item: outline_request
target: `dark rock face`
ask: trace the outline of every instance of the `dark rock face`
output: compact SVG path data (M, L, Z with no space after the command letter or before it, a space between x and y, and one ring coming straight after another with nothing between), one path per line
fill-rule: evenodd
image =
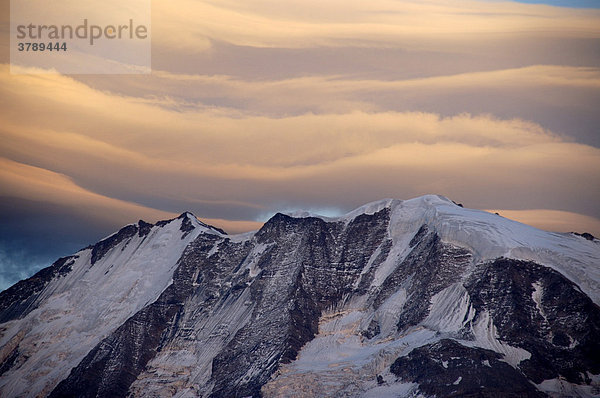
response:
M181 217L182 221L180 228L181 231L187 233L191 232L195 228L187 213L183 213L179 218ZM185 234L181 236L181 240L185 238L186 234Z
M555 377L579 385L591 384L590 374L600 374L600 308L560 273L536 263L503 258L476 264L471 251L443 242L431 226L415 224L405 239L401 256L390 235L390 208L371 214L363 214L345 221L330 222L316 217L296 218L277 213L251 238L230 237L225 234L202 233L184 249L173 273L172 283L117 328L92 349L50 393L50 397L106 397L145 396L144 384L161 387L175 380L169 390L172 395L184 386L193 394L210 398L262 396L264 385L283 372L286 365L296 360L301 349L319 334L319 321L324 313L328 317L355 298L360 304L360 313L371 313L346 331L362 344L377 346L419 330L424 340L409 345L413 350L387 351L379 358L386 366L374 367L369 377L372 388L384 388L391 382L412 382L425 396L452 397L544 397L535 385ZM48 282L70 272L75 257L61 259L35 276L0 293L0 321L5 322L28 314ZM434 295L458 291L469 311L455 329L443 329L430 322ZM493 321L497 341L529 352L531 357L511 366L500 353L478 347L475 327L484 315ZM92 265L122 241L149 235L153 225L141 221L92 246ZM160 361L183 346L193 360L206 356L203 368L174 360L162 369ZM10 350L1 351L0 376L18 367L19 339ZM179 231L184 237L198 226L189 213L182 213ZM362 387L356 383L344 391L354 397ZM206 370L198 377L190 367ZM166 377L155 370L166 369Z
M368 339L371 339L376 336L380 334L381 330L379 322L375 320L371 320L367 329L361 332L361 335Z
M138 222L138 236L141 237L148 235L150 231L153 226L153 224L145 222L146 221L140 220Z
M379 248L379 253L373 262L369 270L364 274L360 277L358 287L355 291L355 293L360 295L367 294L370 287L374 279L377 269L388 257L393 244L391 240L385 237Z
M71 271L71 267L75 260L79 256L67 256L59 259L52 265L41 270L31 277L25 280L19 282L0 293L0 323L4 323L13 319L22 318L35 308L35 303L39 295L49 282L56 278L63 276Z
M0 376L3 376L2 375L13 367L20 354L18 348L15 348L0 364Z
M91 264L94 264L105 255L108 251L121 242L125 240L134 236L139 230L139 226L133 224L124 227L116 233L99 242L92 246Z
M296 219L279 214L269 221L256 235L254 243L269 246L257 265L261 273L251 281L247 272L239 268L250 252L251 245L234 243L227 239L218 243L218 249L212 256L206 257L217 238L212 235L202 235L186 250L174 275L172 284L157 301L136 314L114 333L96 347L53 392L50 396L124 396L128 388L147 363L160 349L160 342L171 336L182 336L188 328L179 316L186 303L193 303L192 315L188 315L188 320L201 317L234 296L238 296L248 287L254 307L250 322L236 333L226 346L213 360L211 384L213 397L230 397L259 396L261 388L280 364L294 360L300 348L318 332L318 320L322 310L340 300L343 295L351 292L353 284L372 253L382 242L388 223L388 211L383 211L371 216L359 216L345 229L339 224L326 222L317 218ZM260 370L250 371L260 363Z
M388 211L383 211L371 216L358 216L345 230L339 223L327 223L317 218L296 219L280 214L273 217L256 235L257 243L272 245L258 266L263 270L251 286L252 297L256 304L252 319L234 338L223 352L215 357L212 370L215 386L211 397L230 397L259 396L261 387L267 382L280 363L286 363L295 359L300 348L314 337L318 330L318 321L322 310L336 303L346 294L351 293L353 284L374 250L381 244L387 228ZM250 369L258 363L264 363L261 370L251 374Z
M521 348L531 353L531 358L521 361L516 369L504 362L499 362L504 356L488 350L465 347L455 340L444 340L415 349L408 356L397 358L390 370L404 381L419 383L420 391L440 397L452 396L513 397L544 396L532 386L548 379L561 378L571 383L585 385L591 383L588 374L600 374L600 308L596 305L571 282L552 269L530 262L501 258L492 262L479 264L463 283L477 314L471 323L476 323L485 310L489 313L496 327L499 340L512 346ZM466 341L473 339L469 326L461 332ZM452 382L462 377L456 387Z
M161 295L157 301L144 308L129 319L112 334L98 344L66 378L51 392L50 397L110 397L125 396L130 385L160 349L161 342L169 333L171 328L175 327L174 322L178 313L182 308L185 300L193 294L193 273L196 263L190 264L185 254L173 276L173 283ZM212 247L216 238L212 235L201 235L194 243L199 253L204 254ZM205 258L196 258L199 262Z
M522 362L520 367L524 374L535 383L540 383L545 379L561 377L572 383L580 384L588 382L586 371L595 374L600 373L600 308L596 305L571 282L555 271L534 263L509 259L499 259L480 267L471 276L465 285L470 295L474 307L479 311L488 310L493 317L500 339L512 345L523 348L531 353L531 358ZM540 288L539 303L534 302L534 283Z
M72 370L68 378L62 381L51 393L49 397L94 397L125 396L130 385L141 371L147 362L153 357L162 335L173 316L179 308L177 304L165 305L156 303L144 308L93 349L76 368Z
M492 351L479 348L466 347L453 340L445 339L436 343L427 345L414 349L406 356L397 359L390 368L391 372L405 381L418 383L421 391L428 395L439 397L541 397L547 396L537 390L520 372L501 360L501 355Z
M419 230L410 243L412 250L402 263L384 282L378 295L374 297L373 305L375 310L400 287L404 286L407 290L407 302L402 311L397 326L399 331L408 327L416 325L428 315L431 297L460 279L472 260L471 254L467 251L441 242L438 235L432 232L424 225Z
M181 225L180 230L184 232L190 232L195 228L191 220L192 218L202 226L206 228L211 229L223 235L228 235L225 231L221 229L204 223L196 219L196 218L193 214L188 212L184 212L177 218L183 220Z
M586 239L587 240L592 241L596 240L596 237L593 235L587 232L582 233L578 233L574 232L575 235L580 236Z

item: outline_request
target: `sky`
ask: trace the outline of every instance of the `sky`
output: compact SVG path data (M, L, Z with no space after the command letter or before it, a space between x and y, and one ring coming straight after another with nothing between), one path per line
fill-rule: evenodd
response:
M96 75L10 74L7 0L1 0L0 81L0 290L138 219L154 222L189 210L202 220L234 233L256 229L276 211L302 209L330 215L342 214L365 203L384 198L408 199L425 194L441 194L468 207L491 211L550 231L600 233L600 7L597 1L553 1L542 4L490 1L301 0L215 1L184 0L152 1L152 75Z

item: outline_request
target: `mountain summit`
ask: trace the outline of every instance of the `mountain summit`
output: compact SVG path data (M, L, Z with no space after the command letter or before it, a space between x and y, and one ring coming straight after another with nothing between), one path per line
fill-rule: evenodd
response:
M101 397L250 397L428 397L473 396L490 397L599 396L600 392L600 241L573 234L550 233L482 211L463 208L443 197L430 195L410 200L384 200L365 205L339 218L328 218L304 212L275 215L257 232L231 236L196 219L190 212L170 221L132 224L0 293L0 396Z

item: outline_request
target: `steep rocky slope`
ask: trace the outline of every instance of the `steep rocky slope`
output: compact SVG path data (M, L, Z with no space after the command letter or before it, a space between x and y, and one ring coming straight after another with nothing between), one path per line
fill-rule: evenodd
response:
M386 200L369 204L339 218L327 218L307 213L277 214L255 233L231 236L197 221L190 213L153 225L141 221L71 256L0 294L0 396L201 396L205 397L390 396L598 396L600 392L600 242L576 235L545 232L489 213L459 207L445 198L431 195L407 201Z

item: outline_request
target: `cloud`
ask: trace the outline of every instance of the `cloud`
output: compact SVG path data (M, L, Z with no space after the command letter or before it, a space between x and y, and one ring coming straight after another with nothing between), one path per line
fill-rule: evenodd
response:
M281 205L328 206L336 204L347 210L368 201L389 196L405 198L433 192L461 198L470 197L474 207L538 208L548 206L565 206L584 214L597 216L597 189L588 183L589 175L600 172L600 156L597 148L566 140L535 123L519 119L502 119L494 116L463 113L448 117L426 112L361 111L283 116L255 115L225 107L188 106L173 99L132 97L98 90L65 76L15 75L0 74L2 97L6 99L1 113L4 124L0 128L3 144L0 153L7 158L68 176L77 186L105 197L174 212L190 209L201 217L236 220L256 220L259 214ZM562 83L587 79L594 83L597 75L593 71L551 68L550 76ZM67 186L61 179L56 185Z
M86 190L78 186L70 179L64 175L40 168L12 161L4 158L0 158L0 195L39 201L71 207L78 213L92 214L97 219L103 219L109 223L117 222L122 223L133 216L140 216L152 220L172 218L175 214L156 210L135 204L97 194Z
M425 2L380 0L371 2L353 1L262 1L256 2L179 0L175 2L154 2L153 7L153 68L177 73L224 74L266 81L276 77L299 77L340 74L387 79L425 77L513 68L534 65L560 65L583 66L597 63L600 58L598 47L600 11L561 8L505 2L473 1L450 2L438 0Z
M600 89L600 69L588 67L575 67L544 65L535 65L527 67L439 76L396 80L381 80L354 78L350 76L315 76L265 81L250 81L223 75L199 75L175 74L163 71L154 71L152 78L145 83L156 93L168 94L175 93L181 98L203 103L215 98L227 98L232 105L250 112L266 114L305 112L307 108L316 113L342 112L354 109L369 110L381 110L398 104L398 100L392 102L390 96L401 97L406 105L412 102L421 102L428 97L442 98L456 93L485 92L489 97L491 92L512 92L517 97L538 89L562 91L569 90L577 92ZM566 105L565 98L546 96L545 102L551 101L557 105ZM568 105L583 105L574 101ZM474 94L477 99L482 100L481 95ZM118 83L127 85L127 80Z
M258 116L276 118L316 114L348 114L356 111L366 113L427 113L440 115L446 118L469 111L473 116L494 115L498 118L528 120L560 135L584 143L600 147L600 139L594 127L600 122L600 117L594 106L600 99L600 69L593 67L577 67L537 65L527 67L408 79L367 79L348 75L327 75L258 81L220 75L176 74L158 70L150 78L85 79L86 84L99 90L121 93L134 93L138 96L151 92L153 96L148 98L168 109L184 112L212 110L231 117Z
M128 222L135 222L141 218L150 222L176 217L177 213L162 211L137 204L97 194L82 188L74 183L71 179L64 175L40 168L0 158L0 198L18 198L29 202L34 201L48 205L65 207L70 209L80 217L84 216L90 222L104 227L119 228ZM202 218L204 222L224 229L231 233L236 233L259 229L262 223L251 221L240 221L211 218Z
M586 232L591 233L597 237L600 235L600 221L598 218L586 216L572 212L553 210L534 209L530 210L488 210L486 211L497 213L505 217L527 224L535 226L541 229L560 232L576 232L581 233Z
M189 209L205 221L235 232L258 228L266 213L293 208L334 208L342 212L385 196L405 199L428 193L442 194L473 208L506 209L500 212L550 229L598 231L600 154L598 103L600 99L600 12L504 2L466 1L285 1L262 0L258 2L179 0L153 3L153 76L101 76L11 75L7 64L0 66L0 194L15 200L32 201L42 207L53 205L95 224L106 218L114 226L144 218L151 222Z
M367 3L358 0L342 1L288 1L284 3L273 1L262 1L249 3L241 1L212 2L208 1L179 0L176 8L170 3L154 3L153 13L161 16L154 21L155 38L159 44L186 46L196 50L208 50L207 40L222 41L237 45L260 47L363 46L444 48L449 42L484 43L487 39L513 35L539 37L549 32L559 32L564 35L579 37L597 37L599 31L596 19L599 13L591 10L558 9L551 7L504 2L489 3L478 1L451 3L439 0L426 2L377 0Z

